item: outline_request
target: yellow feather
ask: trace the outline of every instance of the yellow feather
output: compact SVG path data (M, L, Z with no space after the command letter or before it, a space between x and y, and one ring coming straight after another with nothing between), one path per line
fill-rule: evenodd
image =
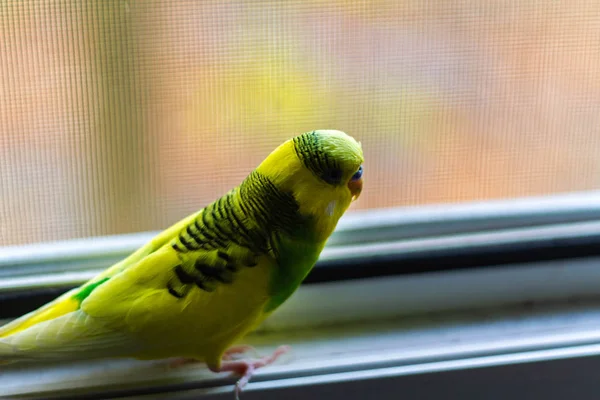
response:
M12 335L39 323L62 316L63 315L75 311L79 308L79 302L72 298L81 288L75 288L43 306L1 327L0 328L0 338ZM199 212L197 212L180 221L159 234L146 244L126 258L107 269L91 280L88 284L113 276L125 269L138 262L151 253L162 246L170 240L184 227L197 216Z

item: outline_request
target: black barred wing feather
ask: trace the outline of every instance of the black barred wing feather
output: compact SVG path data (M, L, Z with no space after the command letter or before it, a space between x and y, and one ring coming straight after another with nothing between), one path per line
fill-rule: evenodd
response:
M182 262L173 269L173 276L168 285L169 294L182 299L194 284L202 290L212 292L218 284L228 284L233 282L236 272L241 268L255 266L262 255L267 255L276 260L278 256L278 246L277 239L281 233L291 234L299 232L306 221L298 212L299 207L293 195L279 191L268 178L254 170L241 185L205 208L181 230L171 243L171 247L176 251Z
M204 250L200 250L184 255L179 255L182 262L173 268L173 275L167 284L167 289L170 294L177 298L184 298L194 287L207 292L213 292L219 284L230 284L234 281L236 272L243 268L251 268L257 265L259 256L237 245L231 245L224 249Z

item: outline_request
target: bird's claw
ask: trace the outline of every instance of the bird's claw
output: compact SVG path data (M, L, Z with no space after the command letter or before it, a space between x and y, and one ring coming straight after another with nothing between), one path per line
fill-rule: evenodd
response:
M215 372L233 372L241 376L235 385L235 396L236 400L239 400L239 396L242 390L250 380L256 369L258 369L269 365L276 361L280 356L290 351L290 346L284 346L279 347L270 355L250 361L239 360L231 361L227 361L221 364L220 368L210 368ZM236 346L225 353L229 357L233 354L243 353L248 350L257 351L250 346ZM234 352L230 352L233 348Z
M247 345L237 345L239 346L234 346L227 349L223 355L223 360L229 361L235 359L234 355L242 354L248 352L252 352L254 357L259 358L259 354L257 350L253 346Z

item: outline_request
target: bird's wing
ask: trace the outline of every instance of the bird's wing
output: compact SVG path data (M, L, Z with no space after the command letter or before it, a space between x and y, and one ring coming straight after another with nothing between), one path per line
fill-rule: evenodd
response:
M35 325L48 320L54 319L79 309L81 301L87 297L94 289L114 276L134 265L163 246L176 236L181 229L192 221L198 216L199 212L197 212L180 221L169 228L163 231L142 247L123 260L115 264L84 284L65 293L54 300L35 310L16 319L11 322L0 327L0 338L11 335Z
M214 326L210 316L214 314L214 307L207 307L211 302L218 303L218 296L211 296L218 286L225 286L234 281L234 274L245 267L255 266L258 262L256 255L249 250L232 242L225 242L222 246L214 243L194 241L180 232L189 232L197 221L193 220L175 234L176 238L113 274L103 274L100 279L82 287L74 296L66 298L27 320L15 328L11 334L0 339L0 360L36 358L55 358L129 356L144 358L162 358L157 349L162 347L165 356L173 356L168 353L169 343L164 343L164 337L173 332L193 331L196 341L210 340L203 326ZM217 316L215 321L221 323L223 319ZM228 323L227 329L236 329Z

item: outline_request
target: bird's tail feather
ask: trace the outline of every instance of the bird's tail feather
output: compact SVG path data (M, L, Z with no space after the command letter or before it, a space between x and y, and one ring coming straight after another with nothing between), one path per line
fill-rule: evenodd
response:
M0 363L20 361L60 361L125 356L134 353L139 344L128 335L110 330L82 311L78 310L55 319L46 321L0 339Z

